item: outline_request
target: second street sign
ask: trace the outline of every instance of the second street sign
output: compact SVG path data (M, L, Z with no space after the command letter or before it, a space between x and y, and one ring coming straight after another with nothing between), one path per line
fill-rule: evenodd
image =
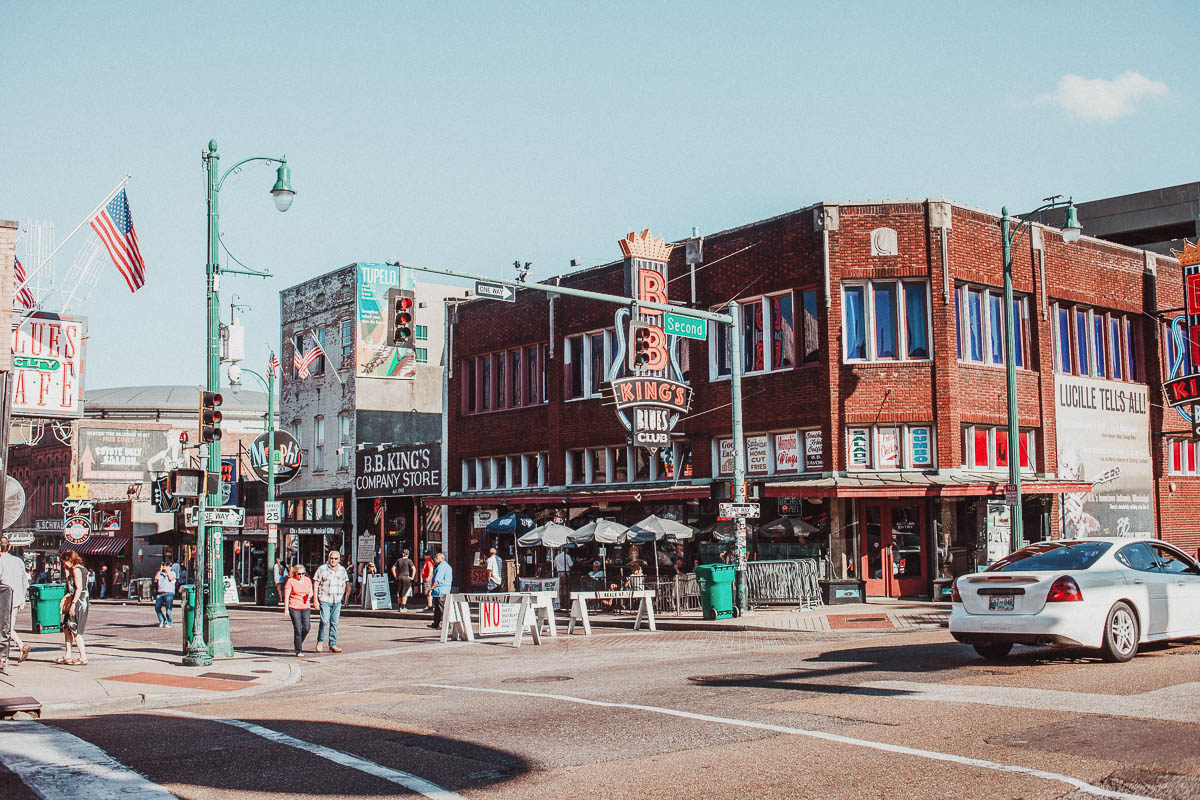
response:
M707 320L676 313L666 312L663 319L663 329L666 334L701 340L707 339Z

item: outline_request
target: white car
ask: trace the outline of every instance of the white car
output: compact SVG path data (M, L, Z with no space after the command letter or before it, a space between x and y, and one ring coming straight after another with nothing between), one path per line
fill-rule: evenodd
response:
M984 657L998 659L1007 655L1013 644L1098 647L1107 661L1127 661L1135 657L1140 643L1200 636L1200 564L1171 545L1155 539L1095 538L1044 541L1024 547L979 573L960 576L953 586L949 630L958 641L970 644Z

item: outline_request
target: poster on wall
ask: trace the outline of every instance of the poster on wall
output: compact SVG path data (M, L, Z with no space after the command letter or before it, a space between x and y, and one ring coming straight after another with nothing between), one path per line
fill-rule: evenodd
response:
M733 442L730 438L725 440L720 440L718 448L719 452L718 462L719 464L719 472L722 474L732 474L734 470L734 451Z
M747 464L747 472L754 474L759 474L768 472L768 437L764 435L747 437L745 441Z
M1065 536L1152 537L1154 527L1151 503L1153 479L1149 439L1148 395L1146 386L1059 374L1055 376L1055 403L1057 434L1057 471L1062 480L1092 483L1092 492L1063 495L1063 530Z
M796 472L799 467L799 450L798 435L792 432L775 435L775 472Z
M804 471L809 472L818 472L824 469L823 453L823 439L821 430L809 430L804 432Z
M414 379L416 372L416 353L412 347L401 348L388 344L388 328L392 321L388 301L389 289L415 290L415 280L411 272L404 273L399 267L373 263L357 263L356 268L357 323L356 358L356 375L360 377L404 379Z
M38 313L22 320L12 339L12 353L11 414L16 415L62 418L79 418L83 416L84 365L84 347L87 329L86 319L61 317L53 314Z
M870 429L862 428L848 429L847 455L849 468L854 469L866 468L870 466Z
M165 472L164 461L169 456L168 431L110 428L82 428L79 432L79 478L84 481L107 481L138 482L151 480L151 472Z

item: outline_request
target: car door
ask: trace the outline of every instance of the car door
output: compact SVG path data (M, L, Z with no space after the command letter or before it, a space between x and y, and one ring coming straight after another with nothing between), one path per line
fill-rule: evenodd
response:
M1168 635L1176 636L1200 634L1200 568L1182 553L1166 545L1153 543L1152 548L1158 561L1160 570L1165 582L1168 620L1166 626Z
M1117 561L1132 571L1125 577L1129 582L1145 589L1148 603L1148 619L1142 621L1143 634L1147 636L1166 636L1169 616L1167 600L1167 582L1154 552L1147 542L1137 542L1125 546L1116 555Z

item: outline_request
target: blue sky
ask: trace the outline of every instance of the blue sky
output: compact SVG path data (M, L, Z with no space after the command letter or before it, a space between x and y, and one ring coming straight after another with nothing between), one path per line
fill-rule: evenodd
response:
M0 218L52 220L61 237L128 171L130 203L148 269L148 285L133 296L110 265L83 310L90 320L88 387L203 381L204 189L200 150L215 137L225 166L247 156L287 154L298 194L291 211L279 215L270 201L273 167L259 164L230 179L222 193L222 232L241 261L276 273L272 280L226 276L221 295L253 306L246 314L248 366L261 370L278 337L278 290L349 262L393 259L491 274L510 273L513 259L532 261L534 278L563 271L572 257L588 265L616 258L618 237L644 226L670 238L720 230L825 200L880 200L936 196L987 209L1030 207L1050 193L1088 199L1197 180L1193 144L1200 121L1200 75L1189 52L1200 31L1194 4L901 3L231 3L206 3L24 4L8 9L0 36L7 124L0 130ZM76 243L59 262L64 273Z

